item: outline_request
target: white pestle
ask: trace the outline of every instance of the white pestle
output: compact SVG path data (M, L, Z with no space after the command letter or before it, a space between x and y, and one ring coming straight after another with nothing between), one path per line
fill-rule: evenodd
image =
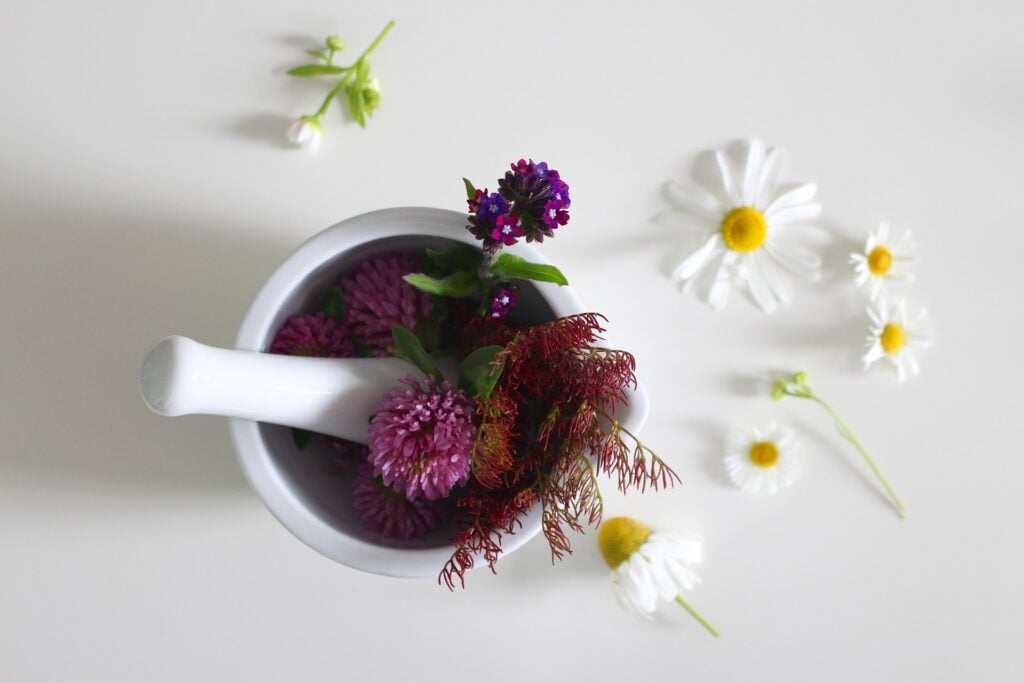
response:
M422 374L409 362L395 357L338 359L280 355L209 347L184 336L169 336L159 341L148 351L143 362L140 381L142 395L148 407L160 415L210 414L278 424L330 435L361 443L367 440L369 419L387 390L398 386L402 376ZM449 380L454 380L455 368L441 362L441 368Z

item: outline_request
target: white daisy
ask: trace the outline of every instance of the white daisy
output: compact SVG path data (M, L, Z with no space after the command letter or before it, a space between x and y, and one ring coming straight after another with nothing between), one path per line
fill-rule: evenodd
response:
M673 271L672 278L683 282L683 291L688 292L698 288L704 289L707 301L715 311L725 307L732 286L745 287L758 305L766 312L774 311L779 303L788 303L791 296L784 270L811 279L819 274L822 259L807 243L818 244L827 237L821 229L803 223L821 214L821 205L813 201L817 191L815 183L806 183L780 193L778 181L784 154L777 148L766 149L759 140L748 142L745 162L737 172L725 152L718 150L714 153L717 176L714 192L695 185L669 184L670 197L679 208L701 219L708 234L702 247L682 261Z
M677 602L685 608L713 634L718 635L714 628L682 598L681 593L696 586L701 580L692 567L702 561L702 542L694 537L666 532L655 532L637 520L625 517L617 517L605 521L599 530L598 539L599 548L607 564L612 568L611 577L614 592L621 605L630 611L650 619L660 600Z
M801 464L795 453L801 448L792 431L773 422L766 430L759 429L736 431L729 438L724 462L731 481L738 487L746 491L775 493L780 489L794 483L801 475Z
M909 314L904 300L890 300L882 297L877 301L869 303L867 310L871 323L867 343L867 350L863 358L865 370L876 362L884 358L892 364L896 371L898 381L903 382L911 375L917 375L920 371L918 356L920 351L930 347L933 342L933 335L926 311L921 309Z
M914 278L911 269L914 259L915 244L909 230L896 237L891 234L889 223L883 221L867 238L863 253L850 253L850 263L855 266L857 287L868 286L870 301L875 301L887 283L896 280L910 281Z

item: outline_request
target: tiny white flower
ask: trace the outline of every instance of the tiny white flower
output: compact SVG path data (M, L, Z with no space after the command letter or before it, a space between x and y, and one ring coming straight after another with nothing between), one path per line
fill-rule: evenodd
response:
M660 601L676 601L686 609L714 635L719 635L712 626L682 598L682 592L693 589L701 580L692 568L703 561L701 541L695 537L667 532L655 532L637 520L625 517L617 517L605 521L599 530L598 545L603 557L611 570L612 587L617 599L626 610L649 619Z
M877 301L868 304L867 310L870 321L866 352L862 359L865 369L883 358L888 360L894 368L899 382L904 382L909 376L919 374L920 368L918 356L921 351L930 347L933 342L933 334L926 311L921 309L909 314L904 300L890 300L881 296Z
M291 124L287 130L287 137L289 141L295 145L300 147L310 153L316 153L319 147L321 136L321 125L319 119L314 116L302 116Z
M867 238L863 253L850 253L850 263L855 266L856 280L857 287L867 286L870 300L875 301L888 283L896 280L909 281L913 279L912 265L915 259L914 255L915 245L910 231L906 231L897 237L891 234L890 224L883 221Z
M792 431L773 422L766 429L738 430L733 432L728 439L724 463L731 481L744 491L775 493L781 488L791 485L799 478L802 468L796 453L801 448Z
M771 312L792 297L784 270L812 280L819 275L822 257L812 248L827 238L827 233L805 223L821 215L821 205L813 201L817 191L815 183L805 183L781 193L778 183L783 154L779 148L767 148L758 140L747 142L746 160L737 171L724 151L715 151L718 179L716 187L710 190L694 185L669 183L670 196L680 209L700 219L706 234L704 245L680 263L671 274L674 279L682 282L684 293L701 288L708 304L716 311L724 307L732 288L746 288L755 302L766 312Z

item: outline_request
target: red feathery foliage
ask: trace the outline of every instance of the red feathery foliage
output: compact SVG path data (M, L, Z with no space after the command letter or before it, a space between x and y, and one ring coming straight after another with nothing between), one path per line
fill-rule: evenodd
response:
M468 327L461 343L465 349L489 345L505 346L495 361L503 363L503 371L491 395L478 401L479 432L474 446L471 484L457 503L459 530L454 538L455 552L438 577L451 589L479 557L494 571L504 534L515 534L533 503L542 505L542 527L555 561L572 552L566 529L579 532L600 523L603 505L596 477L600 472L614 476L620 490L666 487L678 481L677 474L611 417L616 407L627 400L627 388L636 386L634 357L626 352L592 346L600 339L602 315L587 312L528 327Z

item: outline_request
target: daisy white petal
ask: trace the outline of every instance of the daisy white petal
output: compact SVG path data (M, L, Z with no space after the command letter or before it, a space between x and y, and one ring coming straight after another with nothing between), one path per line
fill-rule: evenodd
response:
M809 203L787 207L776 211L768 217L775 226L786 226L792 223L809 220L817 217L821 214L822 208L820 204L814 203Z
M766 207L764 211L765 215L770 217L779 211L810 202L817 193L817 184L810 182L801 185L780 195Z
M757 140L752 140L749 144L746 163L743 175L742 197L743 205L754 206L757 196L762 177L762 171L765 154L764 144Z
M770 203L772 197L777 193L778 179L783 163L784 152L780 149L774 146L768 150L764 161L758 193L753 206L758 207L767 207Z
M731 163L728 158L722 150L715 150L715 158L722 184L722 189L726 197L732 206L738 206L743 204L742 198Z
M718 234L714 234L707 241L704 246L689 256L673 270L672 275L673 279L689 280L695 276L709 263L716 252L721 246L721 239Z

